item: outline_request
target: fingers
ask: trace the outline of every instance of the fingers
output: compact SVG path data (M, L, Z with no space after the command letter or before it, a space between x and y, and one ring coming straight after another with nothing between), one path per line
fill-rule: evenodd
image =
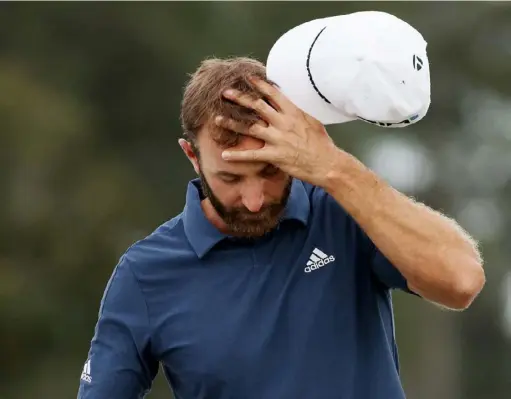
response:
M253 110L261 117L268 122L272 124L276 123L278 121L279 115L277 111L262 98L255 98L249 94L240 92L240 91L233 89L227 89L223 94L226 98L233 101L242 106Z
M251 81L260 91L271 103L276 105L277 109L281 110L284 113L289 113L297 110L297 107L274 85L256 76L250 78Z
M223 151L222 156L224 160L236 162L236 161L243 162L266 162L271 163L273 158L271 150L264 146L263 148L255 150L229 150Z
M270 142L272 137L267 126L261 121L249 125L246 123L236 121L232 119L223 117L218 115L215 119L215 124L220 127L230 131L242 134L256 138L262 140L266 142Z

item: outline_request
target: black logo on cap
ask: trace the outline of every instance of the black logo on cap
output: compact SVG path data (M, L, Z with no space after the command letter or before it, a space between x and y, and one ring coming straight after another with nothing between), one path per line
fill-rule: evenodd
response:
M417 55L413 55L413 68L418 71L419 71L422 69L423 65L423 60L419 57Z

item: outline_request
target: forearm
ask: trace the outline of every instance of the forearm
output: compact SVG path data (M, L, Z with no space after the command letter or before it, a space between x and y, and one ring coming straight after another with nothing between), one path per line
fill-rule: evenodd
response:
M352 156L340 150L325 184L327 192L353 217L378 248L406 278L410 289L427 299L451 308L466 308L484 286L484 275L478 250L474 242L457 223L422 204L416 202L394 189Z

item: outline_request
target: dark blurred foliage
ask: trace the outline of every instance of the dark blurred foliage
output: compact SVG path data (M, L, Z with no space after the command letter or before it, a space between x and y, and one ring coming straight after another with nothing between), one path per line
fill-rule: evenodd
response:
M392 12L421 30L429 44L433 100L428 116L417 125L393 131L355 122L328 129L338 144L368 163L402 190L454 217L481 241L488 281L484 292L467 312L450 313L400 293L395 295L398 343L400 347L403 381L410 399L506 399L511 391L511 286L502 283L508 275L511 250L508 239L511 223L511 112L511 6L505 3L421 2L247 2L131 3L103 2L0 3L0 203L0 340L1 344L0 399L75 397L106 281L124 249L182 210L186 182L195 175L176 143L181 133L178 118L182 89L189 75L205 56L252 56L264 61L273 42L288 29L309 19L371 9ZM150 398L172 397L164 380L159 374Z

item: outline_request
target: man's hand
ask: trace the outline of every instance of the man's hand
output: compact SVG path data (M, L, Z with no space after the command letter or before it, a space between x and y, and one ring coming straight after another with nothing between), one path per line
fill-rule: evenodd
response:
M248 161L265 162L275 165L283 171L294 177L324 188L328 173L334 168L338 158L339 151L321 123L295 106L285 95L272 85L260 79L254 78L253 82L272 106L262 99L255 99L251 96L232 89L224 92L224 96L242 106L256 111L262 120L249 127L244 126L231 119L227 119L219 116L214 120L217 125L226 129L262 140L266 143L260 150L228 150L223 152L223 159L230 161Z
M391 187L354 157L335 146L322 124L296 107L276 87L261 81L254 82L272 106L261 99L255 99L235 91L224 94L227 98L256 111L263 121L245 129L231 120L219 120L219 125L230 130L255 137L266 143L261 149L253 151L224 151L224 158L233 161L261 161L273 164L294 177L323 188L354 218L380 251L404 276L410 289L426 299L452 309L466 309L484 286L485 278L481 258L475 243L454 221L407 197Z

